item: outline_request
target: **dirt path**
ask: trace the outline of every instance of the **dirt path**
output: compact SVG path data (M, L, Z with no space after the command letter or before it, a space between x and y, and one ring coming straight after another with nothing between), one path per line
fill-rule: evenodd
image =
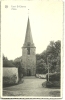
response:
M33 77L26 77L22 80L24 80L24 82L18 85L8 87L4 88L4 90L3 95L6 96L35 96L39 97L37 96L48 97L55 97L53 96L58 97L60 96L60 89L53 89L42 87L42 83L46 81L46 79L40 79Z

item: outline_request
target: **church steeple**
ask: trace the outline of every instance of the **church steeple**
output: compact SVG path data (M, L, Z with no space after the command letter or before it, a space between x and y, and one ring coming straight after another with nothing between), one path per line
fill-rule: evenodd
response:
M32 76L36 74L36 47L34 45L32 36L31 32L30 21L28 16L27 26L26 30L26 34L24 44L22 48L22 63L21 63L24 70L24 73L23 74L27 76Z
M28 19L27 26L25 39L23 47L26 47L31 46L29 47L34 47L34 45L31 32L30 21L28 16Z

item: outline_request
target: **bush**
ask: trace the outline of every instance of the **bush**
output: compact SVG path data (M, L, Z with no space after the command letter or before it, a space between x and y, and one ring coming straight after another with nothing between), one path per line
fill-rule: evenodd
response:
M50 82L46 82L46 87L52 87L53 86L52 82L48 81Z
M46 85L46 87L50 87L48 88L53 87L60 87L60 81L50 81L48 82L47 80Z
M56 73L49 73L49 81L60 81L60 73L58 72ZM48 73L46 76L47 82L48 80Z
M3 85L10 85L18 83L17 82L17 76L15 75L11 75L13 76L4 76L3 79Z

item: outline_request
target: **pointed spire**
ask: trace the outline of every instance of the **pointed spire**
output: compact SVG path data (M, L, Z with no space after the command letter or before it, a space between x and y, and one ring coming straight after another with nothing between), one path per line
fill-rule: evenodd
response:
M31 46L34 47L34 45L31 32L30 24L29 17L28 18L27 27L26 32L25 41L23 47Z

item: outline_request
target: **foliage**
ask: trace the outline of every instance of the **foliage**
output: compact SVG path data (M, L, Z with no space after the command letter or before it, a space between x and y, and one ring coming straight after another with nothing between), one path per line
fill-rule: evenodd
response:
M49 81L60 81L60 73L58 72L54 73L49 73ZM46 80L48 81L48 73L46 76Z
M47 74L46 77L47 83L46 81L46 86L49 87L60 87L60 73L58 72L54 73L51 73ZM48 76L49 74L49 82L48 80Z
M4 56L3 57L3 67L14 67L15 66L12 60L8 60L8 58Z
M36 60L40 60L41 56L40 54L36 54Z
M46 87L50 88L51 87L57 87L55 88L59 87L60 89L60 81L47 81L46 83Z
M21 79L23 71L21 62L19 61L17 61L13 63L15 64L15 65L18 69L19 78Z
M47 74L48 66L49 66L50 73L51 72L60 72L61 64L61 41L59 40L55 42L53 41L51 41L49 45L48 45L46 50L44 50L41 54L37 54L36 56L37 62L36 70L37 68L36 72L37 70L37 73L41 73L41 74L46 72Z
M18 60L14 61L12 60L8 60L8 58L4 56L3 57L3 67L17 67L18 69L18 75L20 79L22 75L21 76L22 72L22 65L20 61Z
M17 83L17 76L15 75L11 75L13 76L4 76L3 79L3 83L4 85L9 84L13 84Z
M48 65L49 67L50 73L59 72L60 72L61 68L61 41L59 40L55 42L53 41L52 40L48 46L47 46L46 50L45 50L40 54L36 54L36 73L43 74L47 73L48 71ZM23 66L22 62L21 64L22 60L21 58L23 57L19 57L14 60L15 61L11 60L8 60L7 57L3 56L3 67L13 67L13 66L17 67L20 75L19 75L21 78L21 73L24 73L24 70L22 66Z
M39 59L41 60L37 60L37 67L36 65L37 69L37 73L42 74L44 73L44 75L47 71L47 66L43 59Z

